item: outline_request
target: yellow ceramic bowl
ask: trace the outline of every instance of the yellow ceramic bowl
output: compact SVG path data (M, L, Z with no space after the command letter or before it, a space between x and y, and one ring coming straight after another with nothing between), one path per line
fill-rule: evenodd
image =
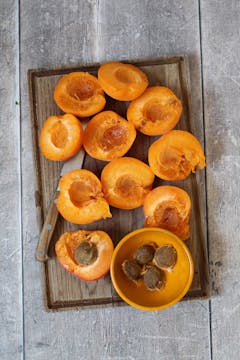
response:
M178 302L186 294L190 287L192 282L194 271L194 267L192 257L189 250L182 240L181 240L171 232L158 228L142 228L128 234L119 242L114 251L112 259L110 272L113 285L119 295L125 302L134 307L143 310L162 310ZM166 277L166 283L164 289L157 291L151 291L146 288L141 279L137 285L126 277L122 270L122 264L124 260L132 258L135 250L141 246L154 241L159 246L169 244L173 246L177 252L177 262L172 271L165 271Z

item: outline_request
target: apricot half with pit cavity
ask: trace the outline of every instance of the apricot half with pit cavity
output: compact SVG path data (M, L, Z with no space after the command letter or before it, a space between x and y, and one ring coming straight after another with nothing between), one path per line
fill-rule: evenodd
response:
M188 177L191 172L195 172L196 168L203 169L205 166L205 157L200 143L191 133L181 130L171 130L153 143L150 147L148 153L148 159L150 167L156 176L164 180L182 180Z
M142 94L148 85L148 80L146 74L141 70L137 67L131 64L127 64L119 62L108 62L101 65L98 72L98 79L102 87L107 94L111 97L117 100L124 101L129 101L135 99Z
M83 129L81 124L79 120L74 116L70 114L65 114L63 115L57 115L48 117L44 123L40 134L39 143L41 151L46 158L50 160L55 160L57 161L66 160L76 154L80 149L82 145L83 137Z
M106 103L104 92L101 86L96 77L86 72L74 72L66 75L61 78L57 84L54 93L54 99L60 109L67 113L70 113L79 117L87 117L93 115L97 113L103 109Z
M122 156L125 155L132 145L136 137L136 131L133 125L119 115L115 112L111 111L103 111L92 118L88 123L84 133L83 145L87 153L94 158L101 160L109 161Z
M122 209L133 209L142 205L146 195L148 194L152 187L152 184L154 180L154 175L149 167L141 161L137 159L129 157L122 157L114 160L105 166L101 175L101 179L104 196L108 203L112 206Z
M182 112L182 106L181 102L173 92L169 89L165 87L160 86L148 87L143 94L135 100L131 102L128 108L127 113L127 119L134 124L135 127L141 132L147 135L153 136L163 134L175 127L179 120Z
M57 207L60 214L68 221L77 224L87 224L103 218L109 218L111 215L107 201L103 197L101 182L92 172L84 169L77 169L69 172L62 177L59 183L60 192L57 201Z
M114 248L113 243L108 234L102 231L93 231L77 230L79 231L68 232L64 233L56 243L55 248L57 257L60 263L68 272L72 273L81 279L90 281L99 279L109 271L111 260Z
M168 230L172 232L176 235L183 240L187 239L190 235L189 228L189 220L191 208L191 201L189 196L186 191L180 188L173 186L159 186L154 189L148 193L144 201L145 227L159 227Z

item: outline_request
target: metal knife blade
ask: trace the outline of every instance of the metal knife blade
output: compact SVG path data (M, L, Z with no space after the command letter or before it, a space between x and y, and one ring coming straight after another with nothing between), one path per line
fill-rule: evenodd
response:
M64 162L63 166L60 173L60 178L64 175L70 171L77 169L81 169L84 161L85 153L85 152L82 146L80 150L75 156L74 156ZM83 130L85 130L87 124L86 122L82 122ZM57 191L59 191L59 187L57 185Z
M58 186L59 182L58 180L56 191L50 205L47 215L45 219L39 239L36 252L36 259L39 261L46 261L48 258L48 250L51 239L57 222L58 216L58 212L56 204L56 201L59 190ZM82 167L85 155L85 150L84 152L83 146L75 156L64 162L63 167L62 167L59 180L64 175L68 172L77 169L81 169ZM86 122L82 123L84 131L86 127Z

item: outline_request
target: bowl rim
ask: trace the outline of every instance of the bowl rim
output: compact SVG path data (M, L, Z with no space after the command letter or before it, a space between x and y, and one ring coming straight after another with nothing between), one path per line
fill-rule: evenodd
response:
M167 230L161 228L151 227L141 228L133 231L125 235L119 242L115 248L113 254L111 262L110 271L111 280L114 287L120 297L128 304L138 309L148 311L163 310L177 303L184 297L191 286L194 274L194 264L192 256L190 251L186 244L178 237L173 233ZM115 279L114 270L113 271L115 261L118 251L127 240L132 237L140 233L149 231L154 231L164 233L169 235L175 239L180 245L184 250L187 256L189 263L190 268L189 269L189 275L188 280L186 284L178 296L171 301L163 305L157 306L148 306L140 305L129 299L122 291L119 287Z

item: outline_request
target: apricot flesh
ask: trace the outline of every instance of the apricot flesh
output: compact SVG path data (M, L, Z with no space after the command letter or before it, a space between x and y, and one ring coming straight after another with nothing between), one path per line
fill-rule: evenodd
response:
M154 179L154 175L149 167L141 161L137 159L129 157L121 157L123 158L116 159L107 164L104 168L101 175L101 181L105 198L111 206L122 209L133 209L142 205L145 197L150 190L151 190Z
M104 92L97 78L94 76L86 72L74 72L66 75L61 78L57 84L54 93L54 99L58 106L65 112L70 113L79 117L87 117L93 115L97 113L103 109L106 103Z
M81 124L79 120L74 116L70 114L65 114L63 115L57 115L48 117L44 123L40 133L39 142L40 149L44 156L48 159L57 161L66 160L71 157L75 155L80 149L82 145L83 139L83 129Z
M134 126L115 112L113 111L103 111L96 115L89 121L84 133L83 145L87 153L94 158L101 160L109 161L122 156L125 155L132 145L136 137L136 131Z
M183 240L185 240L190 237L189 220L191 208L191 201L189 196L186 191L180 188L173 186L159 186L152 190L146 197L144 201L145 227L159 227L168 230L172 232L176 235Z
M148 85L148 80L146 74L136 66L119 62L108 62L100 66L98 73L98 78L101 85L105 92L111 97L117 100L124 101L129 101L135 99L142 94Z
M182 106L181 102L173 92L169 89L165 87L160 86L148 87L143 94L135 100L132 101L129 106L127 112L127 119L134 124L135 127L141 132L147 135L153 136L163 134L175 127L179 120L182 112Z
M55 249L58 260L65 269L79 278L83 280L91 281L99 279L109 271L111 260L114 248L113 243L108 234L103 231L93 231L77 230L79 231L67 232L62 235L56 243ZM95 249L92 256L91 249Z
M205 157L200 143L191 133L181 130L171 130L153 143L150 147L148 153L148 159L150 167L156 176L164 180L182 180L188 177L191 172L195 172L196 168L203 169L205 166Z
M103 197L101 182L92 172L84 169L78 169L69 172L61 177L59 184L59 188L60 192L57 201L57 207L60 214L69 222L77 224L87 224L103 218L111 217L111 215L107 201Z

